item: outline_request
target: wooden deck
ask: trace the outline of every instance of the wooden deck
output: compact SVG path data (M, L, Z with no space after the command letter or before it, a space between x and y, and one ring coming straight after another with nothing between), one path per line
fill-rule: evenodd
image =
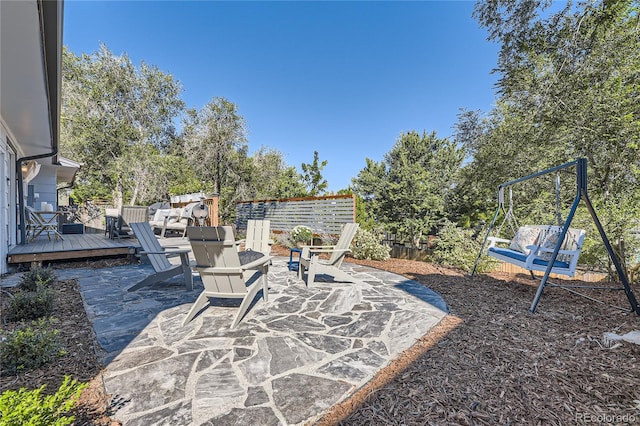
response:
M15 246L9 250L8 259L8 264L28 263L86 258L99 258L109 256L132 254L140 248L138 241L133 238L118 240L112 240L102 234L65 234L63 240L49 240L45 234L29 244Z

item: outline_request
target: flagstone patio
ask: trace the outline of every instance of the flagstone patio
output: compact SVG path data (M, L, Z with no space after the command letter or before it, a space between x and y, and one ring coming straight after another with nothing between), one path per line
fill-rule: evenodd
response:
M86 310L105 355L104 385L107 393L113 396L113 417L126 425L297 425L312 421L328 411L333 405L347 398L442 320L447 312L447 305L438 294L415 282L394 274L348 263L342 266L355 278L355 283L320 282L308 288L287 266L288 258L275 257L269 273L269 301L259 298L236 329L228 329L240 301L211 300L213 304L186 326L180 326L190 306L203 288L197 276L194 291L186 291L179 277L156 286L128 292L128 288L152 272L150 266L134 265L100 269L70 269L58 271L59 279L78 278Z

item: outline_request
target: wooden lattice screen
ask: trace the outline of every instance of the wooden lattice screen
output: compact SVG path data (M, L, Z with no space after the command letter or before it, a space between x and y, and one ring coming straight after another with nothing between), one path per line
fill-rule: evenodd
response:
M355 195L337 195L331 196L281 199L242 201L237 203L236 210L236 228L241 229L246 229L247 219L270 219L271 231L283 231L287 232L297 225L305 225L310 227L315 233L340 234L343 224L355 222Z

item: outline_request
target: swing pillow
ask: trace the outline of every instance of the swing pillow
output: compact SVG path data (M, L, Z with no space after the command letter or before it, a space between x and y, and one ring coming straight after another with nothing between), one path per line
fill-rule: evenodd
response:
M565 236L563 243L560 248L560 250L569 250L574 251L578 249L578 244L575 232L569 229ZM550 231L544 238L540 247L552 250L556 247L558 240L560 236L560 232L556 231ZM557 260L569 263L572 259L572 255L564 254L558 254ZM542 252L539 257L544 260L549 261L552 255L552 252Z
M551 231L553 232L548 232L544 238L540 247L546 249L551 249L551 250L555 248L558 242L560 236L560 232ZM545 251L541 252L539 257L544 260L549 261L553 253ZM559 255L557 260L561 260Z
M539 229L524 226L520 227L513 239L511 241L509 248L512 250L520 252L528 255L530 251L527 246L535 245L537 239L539 234Z

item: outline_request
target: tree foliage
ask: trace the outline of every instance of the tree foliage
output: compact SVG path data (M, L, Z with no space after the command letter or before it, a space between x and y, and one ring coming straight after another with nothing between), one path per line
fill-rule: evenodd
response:
M385 156L381 164L367 158L367 165L353 181L354 190L369 206L369 210L376 221L381 222L392 232L407 236L414 246L418 246L422 237L434 229L446 215L446 204L447 196L454 186L457 173L463 159L463 150L450 140L437 138L435 133L421 135L414 131L400 135L392 149Z
M154 175L157 157L149 154L161 153L176 136L176 132L173 121L183 109L183 102L179 97L181 88L172 76L144 63L138 67L134 66L127 55L117 56L102 44L96 53L78 56L65 49L63 53L63 93L61 123L61 153L82 163L76 183L77 190L76 198L89 199L96 194L100 196L109 195L117 206L123 204L125 193L129 198L128 203L153 200L158 191L142 185L154 179L140 180L139 172Z
M188 162L201 182L203 190L219 194L220 198L220 215L225 222L234 215L236 201L243 199L246 193L246 177L250 167L248 160L248 148L246 123L235 104L222 97L215 97L200 110L189 109L183 121L183 132L179 152Z
M297 171L295 167L287 165L285 161L282 153L274 148L262 147L251 156L252 164L252 169L249 174L250 184L250 190L249 197L253 199L286 198L305 197L307 193L302 177Z
M302 163L301 166L303 172L302 174L303 180L306 185L307 191L309 196L316 196L324 194L328 186L328 182L322 177L322 171L329 162L326 160L320 161L318 151L314 151L314 158L312 163Z

